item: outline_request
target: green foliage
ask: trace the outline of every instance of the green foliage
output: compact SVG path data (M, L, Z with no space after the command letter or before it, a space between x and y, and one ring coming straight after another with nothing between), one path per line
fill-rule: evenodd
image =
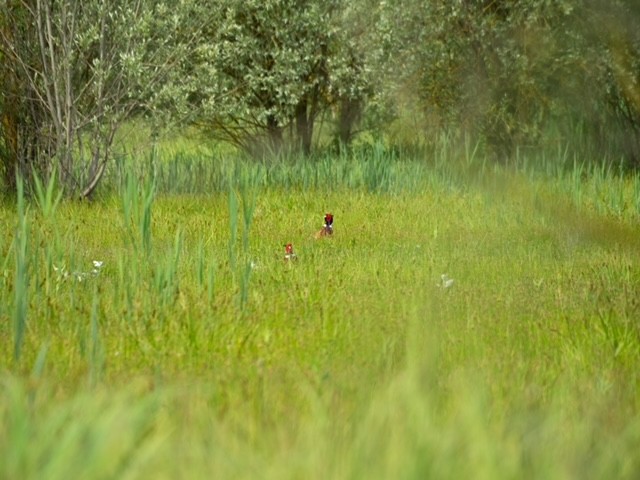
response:
M125 150L118 132L125 121L144 119L150 124L152 139L178 125L196 127L207 137L225 140L260 159L300 152L310 155L316 146L335 145L339 151L359 140L365 143L390 142L402 148L434 144L443 133L469 135L492 155L490 160L508 163L523 150L551 150L567 144L575 152L637 168L640 155L639 35L636 26L639 13L633 2L590 0L542 0L461 2L402 0L390 2L330 0L201 1L74 2L67 0L35 8L19 2L8 2L0 15L0 149L4 182L12 190L16 167L27 180L32 171L47 180L54 166L66 193L90 197L113 159Z
M2 143L8 150L3 157L3 168L6 178L16 169L27 179L33 170L40 177L48 178L51 171L56 171L67 193L89 197L97 185L111 159L115 135L124 121L138 115L150 115L158 125L169 116L184 113L185 91L175 87L182 75L180 65L198 33L204 18L192 19L191 1L162 3L144 0L133 2L115 0L79 3L66 0L50 4L38 1L33 5L10 1L0 16L0 111ZM180 30L189 25L190 34ZM152 114L162 110L162 115Z
M37 172L33 171L33 175L36 197L38 206L42 215L45 220L51 219L59 205L63 195L63 190L58 188L56 181L57 181L57 173L55 167L50 176L46 186L40 178Z
M561 152L546 165L521 153L520 163L505 168L486 161L476 144L442 139L427 160L391 152L380 145L338 156L267 164L208 162L197 186L176 178L184 192L168 195L152 183L124 182L120 197L105 197L94 203L61 201L47 222L30 213L28 199L0 205L0 225L18 227L16 238L0 236L0 448L0 476L10 478L127 478L200 477L335 478L467 477L506 478L633 478L640 467L637 364L640 359L638 285L638 178L618 169L582 164ZM336 217L334 238L313 240L326 210ZM153 248L144 249L145 200L151 191ZM18 362L15 358L17 305L27 306ZM284 263L282 244L293 242L299 261ZM159 178L165 161L160 150L154 160L156 175L130 178ZM208 178L222 178L219 189L197 195L212 185ZM88 272L93 259L104 261L104 267ZM455 281L450 286L442 282L443 273Z
M10 478L118 478L209 477L324 478L478 477L495 478L633 478L640 467L637 367L640 356L638 289L637 179L587 165L564 171L533 169L524 161L514 169L486 164L473 143L461 146L442 140L432 163L397 158L381 146L343 158L298 161L287 165L287 174L240 162L226 168L225 186L209 194L156 195L153 200L153 254L140 256L144 192L122 193L122 199L105 198L92 205L62 201L47 224L27 214L26 284L29 313L19 364L12 359L13 336L0 334L0 448L6 455L0 463L0 476ZM48 256L77 269L97 258L106 264L97 275L63 277L51 272ZM607 208L607 194L592 204L590 189L622 190L622 212ZM328 209L336 215L334 238L318 241L312 238ZM20 266L4 262L0 305L11 304L13 290L5 287ZM294 264L282 262L282 243L293 241L300 259ZM16 225L19 213L7 204L0 206L0 223ZM0 237L0 252L13 260L16 251L10 238ZM36 247L55 237L64 239L64 250ZM11 323L12 310L0 309L0 329ZM456 281L446 289L440 280L444 273ZM117 221L128 207L132 223ZM137 241L125 241L131 228Z
M28 214L24 196L24 183L20 177L17 182L18 189L17 208L17 224L15 230L14 244L15 254L14 301L13 326L13 358L16 363L20 361L23 346L27 328L27 322L29 298L29 229Z
M145 255L150 255L151 251L152 227L152 209L155 197L156 186L154 176L149 176L144 182L142 190L139 190L138 180L133 173L127 173L125 177L124 186L121 196L122 211L126 234L132 245L134 246Z
M195 96L201 103L204 121L211 125L213 134L232 142L253 154L279 153L286 145L288 135L288 148L310 153L316 119L339 101L364 99L368 93L367 76L357 56L366 52L350 39L350 32L342 18L350 9L349 4L338 0L328 1L270 0L266 2L228 0L211 4L216 21L210 25L205 41L198 50L198 68L194 82L203 85L198 88L199 95Z
M121 477L133 474L144 463L146 455L154 449L154 442L146 444L153 428L154 416L159 409L156 397L142 400L133 392L122 392L115 395L111 391L87 392L47 409L45 395L55 393L52 388L44 387L36 391L32 390L17 379L5 378L0 386L0 423L2 427L0 442L3 451L2 472L4 478L37 478L43 476L52 479ZM137 449L138 453L131 455L132 449Z
M537 1L507 2L417 2L406 0L399 9L397 3L389 3L382 17L389 40L398 53L392 63L397 66L390 80L399 85L394 102L401 117L421 118L421 135L427 138L442 128L465 131L485 139L499 160L511 159L519 148L533 148L550 145L558 141L587 141L589 146L583 149L592 155L622 157L630 164L635 164L639 142L638 132L638 34L628 21L639 14L628 2L585 2L581 0L556 2ZM406 106L418 98L418 108ZM408 141L417 141L414 134Z

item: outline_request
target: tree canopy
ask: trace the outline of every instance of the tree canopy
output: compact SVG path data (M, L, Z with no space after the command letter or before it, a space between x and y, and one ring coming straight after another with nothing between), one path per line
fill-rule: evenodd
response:
M168 121L195 125L211 136L230 142L258 157L287 150L308 154L321 143L348 145L360 130L371 130L393 142L427 142L444 129L463 132L483 140L498 161L510 158L515 149L578 137L600 155L621 158L636 169L640 161L640 7L628 0L482 0L478 1L360 0L241 0L99 1L1 0L0 17L0 163L6 188L12 189L16 172L46 176L55 170L70 193L89 196L110 161L115 134L124 122L142 116L158 126ZM412 118L411 134L394 135L394 126Z

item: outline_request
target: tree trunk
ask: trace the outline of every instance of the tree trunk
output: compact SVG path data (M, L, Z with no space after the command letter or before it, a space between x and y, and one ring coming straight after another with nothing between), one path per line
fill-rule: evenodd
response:
M296 131L298 145L304 155L309 155L311 152L312 140L314 124L314 118L308 107L308 102L306 98L303 98L298 104L295 111Z
M360 117L362 105L360 101L356 99L342 98L339 113L338 123L337 140L341 146L347 146L352 142L354 127Z
M273 151L276 154L280 152L282 147L282 129L280 126L276 117L270 114L267 119L267 131L269 146Z
M16 169L18 165L18 138L17 119L9 107L5 105L1 120L3 141L4 146L1 157L3 180L5 186L9 192L16 192Z

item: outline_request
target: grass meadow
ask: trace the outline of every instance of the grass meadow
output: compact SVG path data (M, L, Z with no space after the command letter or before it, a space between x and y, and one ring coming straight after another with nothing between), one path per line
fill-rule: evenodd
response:
M468 145L456 151L442 147L421 158L374 147L348 155L252 164L203 152L163 150L141 160L136 170L123 158L94 203L60 200L52 183L0 206L0 478L14 479L381 478L567 479L636 478L640 469L640 176L611 168L585 165L561 151L546 160L521 159L508 166L493 166ZM333 239L313 239L327 211L335 215ZM293 242L299 260L284 262L284 243Z

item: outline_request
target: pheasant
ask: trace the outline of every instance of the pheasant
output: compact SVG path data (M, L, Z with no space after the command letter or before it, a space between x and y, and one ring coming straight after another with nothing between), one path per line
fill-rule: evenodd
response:
M333 233L333 215L330 213L326 213L324 217L324 224L322 229L318 231L315 235L316 238L319 238L327 236L331 236Z
M284 258L285 262L298 260L297 259L297 255L294 253L292 244L290 243L289 243L283 246L285 246L285 253Z

